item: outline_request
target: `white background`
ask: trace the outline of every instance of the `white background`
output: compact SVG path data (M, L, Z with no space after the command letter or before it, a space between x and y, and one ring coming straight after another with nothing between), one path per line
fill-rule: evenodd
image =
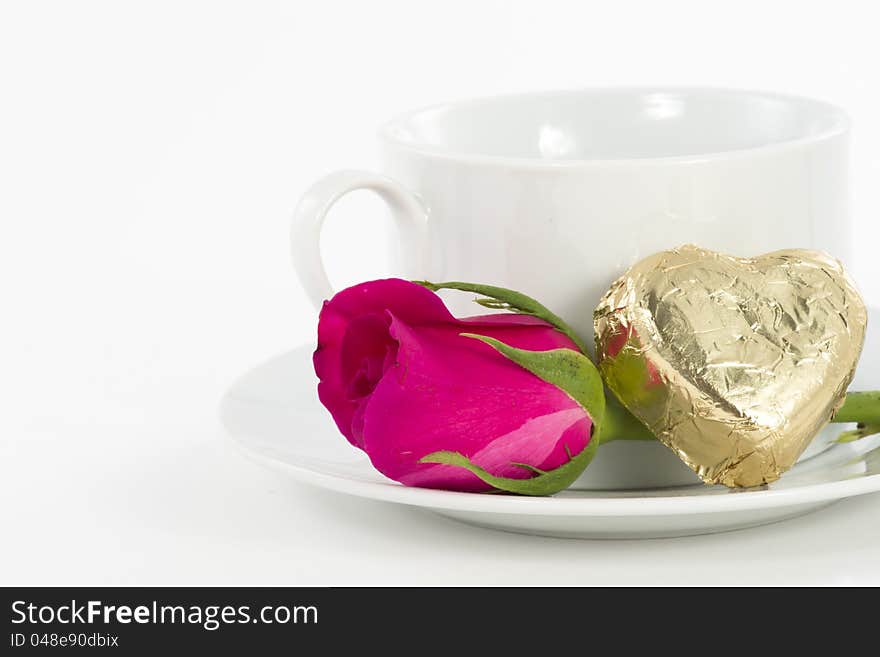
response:
M375 166L374 127L398 111L433 102L503 92L625 84L708 84L791 92L825 99L847 107L854 121L853 185L860 257L855 273L869 301L880 300L880 264L874 250L880 236L880 92L877 23L867 2L524 2L322 2L4 2L0 11L0 423L1 584L810 583L880 583L880 496L862 497L780 525L714 536L638 542L579 542L510 535L467 527L415 510L348 498L303 486L243 460L225 440L216 412L218 400L234 378L255 364L314 337L315 317L288 263L287 224L298 194L316 177L335 168ZM388 273L381 234L387 225L379 201L358 192L338 205L325 236L333 279L340 284Z

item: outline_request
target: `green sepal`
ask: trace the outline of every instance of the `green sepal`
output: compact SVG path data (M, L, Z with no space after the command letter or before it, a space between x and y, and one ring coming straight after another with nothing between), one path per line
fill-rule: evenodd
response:
M487 308L499 310L506 310L520 314L534 316L547 322L563 333L576 344L582 353L588 353L585 344L570 326L563 320L535 299L519 292L501 287L455 281L451 282L435 283L417 280L413 282L435 292L442 289L449 289L474 293L483 295L488 298L476 299L476 303Z
M593 423L593 433L586 447L576 456L572 457L568 449L570 461L550 471L544 471L528 464L512 463L537 475L526 479L518 479L494 476L458 452L440 451L429 454L421 458L419 462L452 465L465 468L496 489L521 495L540 496L552 495L570 486L582 473L591 461L600 442L599 434L605 412L605 399L602 381L598 371L588 357L571 349L557 349L546 351L533 351L514 348L494 338L465 332L461 335L484 341L513 362L566 393L585 410Z
M571 460L555 469L527 479L518 479L494 476L472 462L466 457L457 452L447 451L440 451L429 454L421 458L419 462L449 465L463 467L497 490L521 495L536 496L545 496L554 494L569 487L582 473L594 456L598 442L592 438L585 448Z

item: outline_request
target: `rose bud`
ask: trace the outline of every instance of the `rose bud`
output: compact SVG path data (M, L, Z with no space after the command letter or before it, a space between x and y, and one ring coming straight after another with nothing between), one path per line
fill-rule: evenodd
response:
M581 350L583 345L563 323L532 299L504 289L466 284L417 284L396 278L363 283L344 290L325 303L320 314L314 368L320 380L317 393L345 437L368 455L373 465L386 476L405 485L473 492L497 490L534 495L549 495L570 485L588 464L598 443L594 434L604 411L604 394L598 372ZM426 286L481 292L491 298L477 300L484 306L518 311L529 314L497 314L461 319L452 316L438 295Z

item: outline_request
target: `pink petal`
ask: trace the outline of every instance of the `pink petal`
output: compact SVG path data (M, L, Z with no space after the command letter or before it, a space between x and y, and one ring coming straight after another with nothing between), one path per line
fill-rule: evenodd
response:
M510 464L519 461L548 471L562 465L589 443L591 423L585 411L565 393L513 363L482 342L458 335L462 328L496 338L517 347L539 350L568 346L571 342L556 331L535 326L531 320L524 325L492 320L487 322L473 321L442 326L411 326L392 313L391 334L399 343L397 364L388 370L368 401L364 413L363 446L377 469L393 479L414 485L462 490L485 490L490 488L471 473L455 466L420 464L417 460L434 451L449 450L461 453L495 475L520 478L534 476L527 470Z
M325 301L320 315L318 329L318 345L313 357L314 368L319 379L318 392L321 402L329 410L341 432L353 444L360 447L362 442L352 425L356 415L363 412L361 400L350 400L350 384L343 367L343 342L353 320L364 315L378 315L384 318L387 309L409 322L415 323L455 321L438 296L422 286L400 279L385 279L368 282L348 288L338 293L329 301Z
M533 475L530 471L513 463L546 464L538 467L549 470L565 462L550 465L552 452L560 445L579 445L585 436L589 437L592 424L582 409L578 407L527 420L522 426L510 433L494 439L470 458L475 463L494 475L512 478L525 478ZM432 487L457 490L484 490L489 488L470 473L462 469L444 465L432 465L403 476L399 481L410 486Z

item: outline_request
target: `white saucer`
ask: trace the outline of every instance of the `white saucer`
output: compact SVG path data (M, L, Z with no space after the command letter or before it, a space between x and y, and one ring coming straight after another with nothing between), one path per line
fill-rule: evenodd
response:
M299 480L347 494L421 507L470 524L516 532L574 538L642 538L678 536L717 532L764 524L804 514L843 498L880 491L880 435L847 444L836 444L802 460L777 482L762 490L735 491L698 484L671 488L616 490L568 490L550 498L471 494L405 487L383 477L373 469L365 455L345 441L318 400L309 344L286 353L248 372L235 383L222 400L221 413L224 425L248 456L266 465L286 471ZM877 329L869 328L868 337L853 389L880 389L880 343ZM824 440L847 427L835 424L816 440ZM880 314L872 309L870 326L877 326ZM644 443L640 448L666 450L661 446ZM597 458L587 470L601 465Z

